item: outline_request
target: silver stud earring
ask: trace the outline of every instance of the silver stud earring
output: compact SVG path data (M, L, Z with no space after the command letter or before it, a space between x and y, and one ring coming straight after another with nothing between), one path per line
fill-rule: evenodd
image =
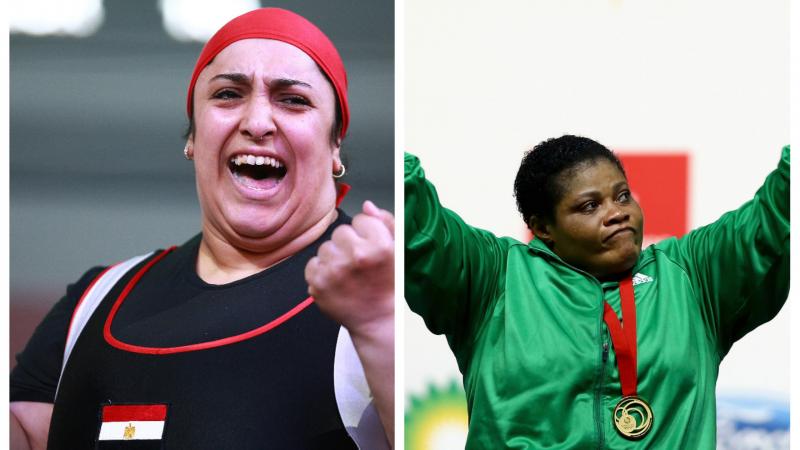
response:
M192 158L189 154L189 144L187 143L185 147L183 152L186 159L188 160L192 160Z

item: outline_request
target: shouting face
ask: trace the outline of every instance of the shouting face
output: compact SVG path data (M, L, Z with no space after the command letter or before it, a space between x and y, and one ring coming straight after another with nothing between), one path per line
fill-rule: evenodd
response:
M220 52L201 73L195 86L193 103L195 130L188 142L188 149L194 160L198 193L203 215L203 231L243 249L255 251L264 251L283 246L335 216L335 187L331 173L339 168L339 142L331 140L331 129L334 123L336 104L333 88L313 60L301 50L285 42L263 39L248 39L235 42Z

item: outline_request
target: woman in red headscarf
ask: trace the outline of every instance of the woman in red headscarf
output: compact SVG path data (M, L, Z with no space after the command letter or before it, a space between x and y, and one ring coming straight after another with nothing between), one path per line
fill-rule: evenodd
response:
M331 449L388 447L393 435L393 217L368 201L353 220L336 207L348 188L335 180L345 173L339 150L348 125L347 78L340 56L328 38L308 20L283 9L263 8L243 15L226 24L206 44L197 62L188 90L187 109L190 125L184 154L194 164L202 217L202 232L182 245L88 271L43 321L20 357L11 377L11 440L21 448L120 448L232 448Z

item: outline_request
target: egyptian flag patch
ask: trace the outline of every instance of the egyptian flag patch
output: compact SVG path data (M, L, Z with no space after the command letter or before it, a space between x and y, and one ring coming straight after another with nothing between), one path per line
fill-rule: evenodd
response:
M162 439L167 415L167 404L119 404L117 405L102 405L101 416L101 424L98 437L97 449L124 448L128 449L137 448L161 448ZM126 443L133 444L135 441L138 445L127 445Z

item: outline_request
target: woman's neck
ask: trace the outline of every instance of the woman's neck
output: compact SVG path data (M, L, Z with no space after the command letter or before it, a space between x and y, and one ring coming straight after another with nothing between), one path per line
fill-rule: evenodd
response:
M277 264L290 257L317 240L336 219L339 215L335 209L307 229L292 237L282 242L270 242L272 235L261 240L255 240L247 238L235 239L230 239L222 233L204 223L203 234L198 253L196 265L197 274L204 282L215 285L227 284L247 277L262 271Z
M597 280L601 282L618 282L622 280L631 276L630 270L615 274L600 276L596 276Z

